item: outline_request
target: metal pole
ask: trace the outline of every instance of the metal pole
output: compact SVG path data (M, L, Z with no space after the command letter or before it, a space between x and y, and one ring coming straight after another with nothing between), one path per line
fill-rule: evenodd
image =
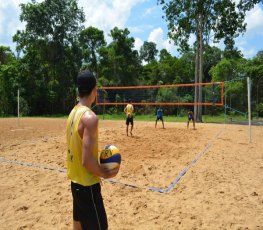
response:
M225 93L225 125L226 123L226 114L227 110L226 99L227 95L226 94L226 90L224 91Z
M19 124L20 110L19 111L20 107L19 103L20 105L19 101L20 95L19 90L18 88L17 95L17 114L18 118L17 121L17 125L19 128Z
M251 78L247 77L247 83L248 99L248 116L249 132L249 143L251 143L251 88L250 83L251 85L250 79Z

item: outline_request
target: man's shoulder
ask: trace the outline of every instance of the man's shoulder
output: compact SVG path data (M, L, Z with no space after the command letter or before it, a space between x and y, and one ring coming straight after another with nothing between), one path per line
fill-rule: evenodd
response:
M85 121L92 122L92 121L94 122L98 120L98 118L96 114L92 111L90 110L88 110L84 112L82 119Z

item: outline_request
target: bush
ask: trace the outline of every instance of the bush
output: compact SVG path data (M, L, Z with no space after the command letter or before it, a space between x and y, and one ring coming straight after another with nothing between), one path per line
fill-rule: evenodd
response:
M261 116L262 118L263 114L263 103L261 103L257 105L257 108L258 116Z
M20 97L19 101L20 107L19 105L20 109L19 107L20 112L20 116L27 116L30 112L30 107L28 105L27 101L22 97Z

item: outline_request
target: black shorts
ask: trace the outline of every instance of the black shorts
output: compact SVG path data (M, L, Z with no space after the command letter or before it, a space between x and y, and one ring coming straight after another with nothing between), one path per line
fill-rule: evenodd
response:
M133 124L133 116L129 117L127 117L126 120L126 125L129 125L130 122L132 126Z
M104 230L108 229L108 225L106 213L101 193L101 188L100 183L95 184L91 186L83 186L79 184L71 182L71 188L73 199L73 217L74 221L79 221L81 224L83 230L89 230L87 229L98 230Z
M163 121L163 117L161 116L158 117L157 115L156 121L160 120Z
M193 117L188 117L188 121L192 121L191 120L193 121L194 120Z

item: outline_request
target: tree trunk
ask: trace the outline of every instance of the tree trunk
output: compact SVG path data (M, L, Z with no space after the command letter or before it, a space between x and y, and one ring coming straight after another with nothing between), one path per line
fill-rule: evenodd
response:
M198 82L201 83L202 83L203 73L203 17L204 16L200 15L200 19L199 37L200 41L199 46L199 67ZM198 109L197 120L198 121L202 122L202 105L198 105ZM202 103L202 86L199 86L198 102L201 103Z
M196 49L195 66L195 83L198 83L198 79L200 78L198 76L199 72L199 66L200 68L199 61L199 40L200 42L199 35L199 20L197 15L196 20L196 37L197 45ZM194 119L197 120L198 108L197 104L198 102L198 98L199 90L198 86L195 86L195 91L194 104L195 102L194 109Z
M197 43L196 54L195 73L195 83L202 83L203 71L203 28L202 24L203 22L202 18L203 16L202 15L198 15L196 19L196 37ZM195 98L194 103L195 101L194 110L194 117L197 122L202 122L202 105L199 104L202 103L202 86L195 86Z

